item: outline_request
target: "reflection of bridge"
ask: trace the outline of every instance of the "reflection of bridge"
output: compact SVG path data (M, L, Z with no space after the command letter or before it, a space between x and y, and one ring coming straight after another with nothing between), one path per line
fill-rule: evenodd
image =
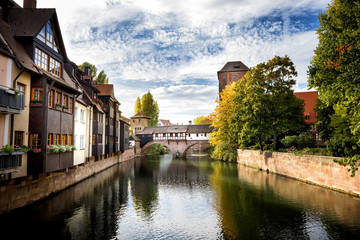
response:
M188 150L194 145L198 145L199 149L202 150L209 146L209 133L212 132L212 127L209 125L172 125L174 126L151 127L147 127L141 132L137 133L135 138L138 143L136 147L141 149L141 155L145 155L147 150L154 144L160 144L164 146L174 155L181 157L185 157Z

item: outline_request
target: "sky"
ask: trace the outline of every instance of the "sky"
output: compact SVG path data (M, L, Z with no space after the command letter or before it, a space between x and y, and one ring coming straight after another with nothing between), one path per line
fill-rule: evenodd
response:
M229 61L241 61L250 68L277 56L288 55L294 63L298 73L295 91L307 91L307 70L318 42L316 30L319 26L318 13L324 12L330 0L210 0L75 0L37 0L37 8L56 8L65 47L69 59L79 65L85 61L95 64L99 72L103 69L109 78L109 83L114 84L115 95L121 104L120 109L125 117L133 117L136 98L150 91L159 106L161 119L167 119L174 123L185 124L199 116L207 116L214 111L218 94L217 72ZM15 0L22 7L22 0Z

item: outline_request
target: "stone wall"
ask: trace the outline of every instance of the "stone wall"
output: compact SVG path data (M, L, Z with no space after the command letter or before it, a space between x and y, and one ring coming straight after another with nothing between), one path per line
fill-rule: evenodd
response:
M347 171L347 167L340 166L338 163L333 162L334 157L317 156L307 155L295 155L291 153L267 152L248 150L238 150L237 157L237 162L240 164L260 169L279 174L299 180L314 184L335 190L351 194L360 197L360 171L356 172L355 178L350 177L350 173Z
M39 175L35 180L32 175L20 179L14 180L8 184L0 187L0 214L5 213L17 208L25 206L71 186L81 181L114 165L135 158L134 149L129 149L121 154L97 161L91 159L83 165L76 166L66 171L53 172L47 175Z

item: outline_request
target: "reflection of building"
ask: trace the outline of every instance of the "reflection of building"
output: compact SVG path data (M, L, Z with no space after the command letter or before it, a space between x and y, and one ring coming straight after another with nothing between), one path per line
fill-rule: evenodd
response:
M151 118L141 112L140 112L135 115L131 117L130 116L131 122L131 128L133 132L133 133L137 134L136 133L143 131L146 126L147 128L148 122L148 120Z

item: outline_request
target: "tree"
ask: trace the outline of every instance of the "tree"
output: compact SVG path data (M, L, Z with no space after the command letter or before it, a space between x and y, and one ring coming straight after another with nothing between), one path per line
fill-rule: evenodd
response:
M303 101L297 98L293 93L292 88L296 83L294 78L297 74L293 63L288 56L282 57L277 56L265 63L259 63L256 67L252 68L236 86L235 96L234 100L238 107L236 109L236 118L239 123L240 120L242 126L239 130L239 145L242 147L248 147L256 139L262 151L262 141L268 138L272 139L274 151L278 149L279 136L285 132L299 129L304 126L303 111L304 113Z
M322 130L328 128L334 129L328 133L328 139L327 144L333 155L349 157L355 160L360 158L360 95L360 3L356 0L335 0L328 6L327 10L319 15L320 26L317 31L319 40L319 43L317 47L308 72L309 76L309 87L312 87L319 91L319 97L320 104L318 104L317 111L319 120L317 126L321 126Z
M136 114L140 112L141 112L141 101L139 97L138 97L135 103L134 114Z
M217 105L214 112L213 117L212 126L214 127L214 131L211 133L211 137L209 141L210 145L214 148L214 150L211 155L211 157L228 161L236 161L237 141L237 135L235 129L237 127L233 121L233 117L236 107L234 103L235 89L235 83L230 84L232 85L227 85L223 91L220 95L220 100L217 100Z
M152 94L149 92L145 94L144 94L141 99L138 97L135 103L134 111L136 115L139 111L151 118L148 121L148 126L157 126L159 117L159 109L158 104L153 98Z
M108 78L103 69L95 78L94 80L98 83L101 84L108 84L109 79Z
M84 62L80 65L78 65L78 68L83 71L85 71L85 66L89 66L90 68L90 75L94 80L97 74L97 70L96 66L88 62Z
M196 118L195 118L193 122L195 125L201 125L204 123L202 123L205 119L206 121L206 116L200 116Z
M97 70L98 70L95 65L88 62L84 62L80 65L78 65L78 68L83 71L85 71L85 66L89 66L90 68L90 75L94 81L98 82L100 84L108 84L109 79L104 71L105 70L100 71L99 75L98 73L97 75Z

